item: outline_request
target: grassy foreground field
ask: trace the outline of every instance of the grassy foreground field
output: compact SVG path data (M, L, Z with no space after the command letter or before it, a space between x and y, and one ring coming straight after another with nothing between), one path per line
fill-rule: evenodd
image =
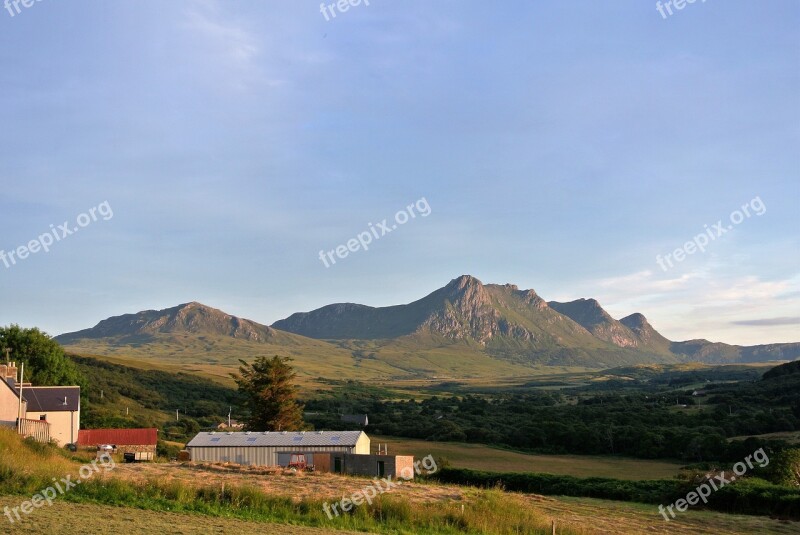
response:
M681 464L676 462L660 461L594 456L562 455L532 455L499 449L477 444L434 442L393 437L371 436L372 443L377 447L378 443L387 444L391 454L412 454L419 459L431 455L448 459L453 467L495 472L531 472L582 477L603 477L627 480L671 479L678 474Z
M54 501L53 505L34 509L20 522L10 523L5 516L0 516L0 533L20 534L125 532L132 535L155 533L226 533L305 534L351 532L395 534L445 534L549 535L551 523L556 521L558 535L577 535L623 533L632 535L686 533L741 535L757 533L782 535L799 532L800 524L782 522L763 517L726 515L721 513L689 511L667 524L652 506L601 500L558 498L416 481L401 484L369 505L361 505L350 514L330 519L321 512L324 501L337 501L372 483L369 479L317 473L303 473L228 465L201 465L186 463L142 464L116 464L111 470L96 474ZM11 431L0 430L0 509L18 507L51 484L52 479L77 474L83 461L52 448L23 442Z
M144 510L130 507L117 507L93 504L56 501L52 507L35 510L21 523L10 524L5 517L0 517L0 532L12 535L61 533L67 535L90 533L108 533L119 532L133 535L155 533L193 534L226 533L277 535L281 534L314 535L326 533L354 534L354 531L340 531L331 526L317 527L247 521L206 515ZM623 534L644 535L698 534L703 535L788 535L800 532L798 523L782 522L763 517L728 515L718 513L690 511L667 524L652 506L591 499L560 498L556 499L527 495L528 507L556 522L557 526L572 526L569 532L558 529L558 534L575 533L597 535ZM17 506L26 496L0 496L0 508ZM428 533L424 531L405 530L401 531L382 531L386 533ZM548 533L522 529L513 533ZM295 489L291 485L284 488L285 493Z
M92 504L80 504L64 502L56 502L50 508L35 511L23 521L12 524L4 517L0 517L0 532L12 535L51 535L57 533L63 534L110 533L142 534L159 533L180 535L201 534L225 534L229 533L273 535L321 535L333 532L327 528L320 528L252 522L199 515L150 511L131 508L110 507ZM10 497L0 497L0 508L19 506L19 499ZM343 531L335 531L342 535L353 535L357 532Z

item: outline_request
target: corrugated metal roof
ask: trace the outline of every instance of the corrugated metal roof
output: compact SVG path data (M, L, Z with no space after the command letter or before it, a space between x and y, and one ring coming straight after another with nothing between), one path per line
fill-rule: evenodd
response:
M80 396L80 386L66 386L64 387L23 387L22 392L23 397L28 403L27 410L30 412L46 412L75 411L79 410Z
M118 445L157 445L157 428L144 428L142 429L101 429L79 430L78 437L78 445L87 446L95 446L103 444Z
M255 446L267 447L326 446L355 446L363 431L326 431L284 432L272 431L270 432L201 432L188 443L186 447L222 447Z

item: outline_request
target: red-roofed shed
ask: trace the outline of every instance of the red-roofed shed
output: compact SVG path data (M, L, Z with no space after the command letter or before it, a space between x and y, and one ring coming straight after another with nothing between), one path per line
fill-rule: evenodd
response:
M151 452L155 453L158 436L156 428L144 428L140 429L98 429L80 430L78 434L78 446L93 448L101 445L114 445L120 450L136 452Z

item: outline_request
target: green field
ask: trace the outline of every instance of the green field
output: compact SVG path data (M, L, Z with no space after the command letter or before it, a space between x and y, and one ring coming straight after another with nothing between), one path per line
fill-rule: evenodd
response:
M582 477L603 477L616 479L635 480L669 479L677 475L682 465L676 462L643 460L612 457L568 455L534 455L521 453L475 444L434 442L392 437L371 436L373 449L377 449L377 443L388 444L389 453L399 455L410 454L420 458L430 455L447 458L453 467L493 472L531 472Z
M756 435L750 435L733 437L728 440L745 440L752 437L764 439L781 440L785 441L790 444L800 444L800 431L794 431L790 432L779 432Z

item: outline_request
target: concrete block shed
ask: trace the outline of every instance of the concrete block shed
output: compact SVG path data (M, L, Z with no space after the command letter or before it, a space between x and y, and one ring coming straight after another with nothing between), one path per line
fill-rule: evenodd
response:
M381 478L390 476L394 479L401 478L408 480L413 479L415 474L414 467L414 456L386 455L357 455L345 454L343 461L343 468L342 472L346 474L375 477Z

